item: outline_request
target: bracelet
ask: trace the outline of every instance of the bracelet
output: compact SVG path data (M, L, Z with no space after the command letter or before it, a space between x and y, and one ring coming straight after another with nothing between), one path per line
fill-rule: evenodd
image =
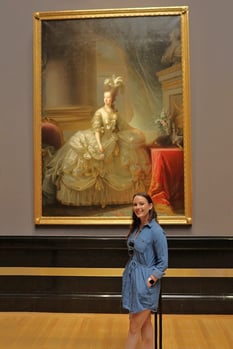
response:
M151 278L149 278L148 280L151 285L152 285L156 282Z

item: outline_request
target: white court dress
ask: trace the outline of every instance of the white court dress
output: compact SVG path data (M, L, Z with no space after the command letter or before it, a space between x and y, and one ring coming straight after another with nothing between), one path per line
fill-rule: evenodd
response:
M103 207L112 204L121 204L130 203L134 194L139 191L147 191L149 187L151 174L151 165L150 156L146 147L144 134L139 130L131 127L126 123L120 119L118 113L114 109L103 106L94 113L90 129L76 132L55 154L48 163L44 170L43 185L43 196L44 204L52 203L56 200L65 205L84 206L99 205ZM104 149L104 155L100 152L96 137L96 132L100 133L101 142Z

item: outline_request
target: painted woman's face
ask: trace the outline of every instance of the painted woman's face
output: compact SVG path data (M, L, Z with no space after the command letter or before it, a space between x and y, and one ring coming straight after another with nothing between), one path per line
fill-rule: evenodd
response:
M136 216L143 221L146 221L149 217L149 211L152 207L152 204L150 203L148 203L147 199L142 196L136 195L133 200L133 210Z
M108 106L111 106L112 104L112 96L110 92L105 92L104 95L104 104Z

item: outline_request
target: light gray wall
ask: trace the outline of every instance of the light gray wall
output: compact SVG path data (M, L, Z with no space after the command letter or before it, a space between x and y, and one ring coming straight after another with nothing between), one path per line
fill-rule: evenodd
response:
M1 116L0 139L0 235L52 235L121 234L125 234L127 229L123 227L99 227L95 229L91 227L35 227L33 221L33 50L32 13L37 11L99 8L173 6L188 5L190 9L190 41L191 87L192 138L193 175L193 227L166 227L167 235L212 236L220 236L233 235L232 224L233 202L233 166L232 162L233 144L232 138L233 124L232 106L233 96L233 51L232 38L233 26L232 22L233 2L229 0L224 0L217 2L210 0L171 1L123 0L75 0L60 1L56 0L1 0L0 5L1 16L0 31L1 52L0 57L1 75L0 84Z

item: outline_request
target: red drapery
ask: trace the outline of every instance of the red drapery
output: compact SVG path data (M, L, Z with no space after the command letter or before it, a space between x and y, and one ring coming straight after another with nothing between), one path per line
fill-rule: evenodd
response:
M184 208L184 165L183 150L179 148L151 148L152 172L151 184L150 186L149 193L155 205L162 206L169 208L173 211L179 210Z

